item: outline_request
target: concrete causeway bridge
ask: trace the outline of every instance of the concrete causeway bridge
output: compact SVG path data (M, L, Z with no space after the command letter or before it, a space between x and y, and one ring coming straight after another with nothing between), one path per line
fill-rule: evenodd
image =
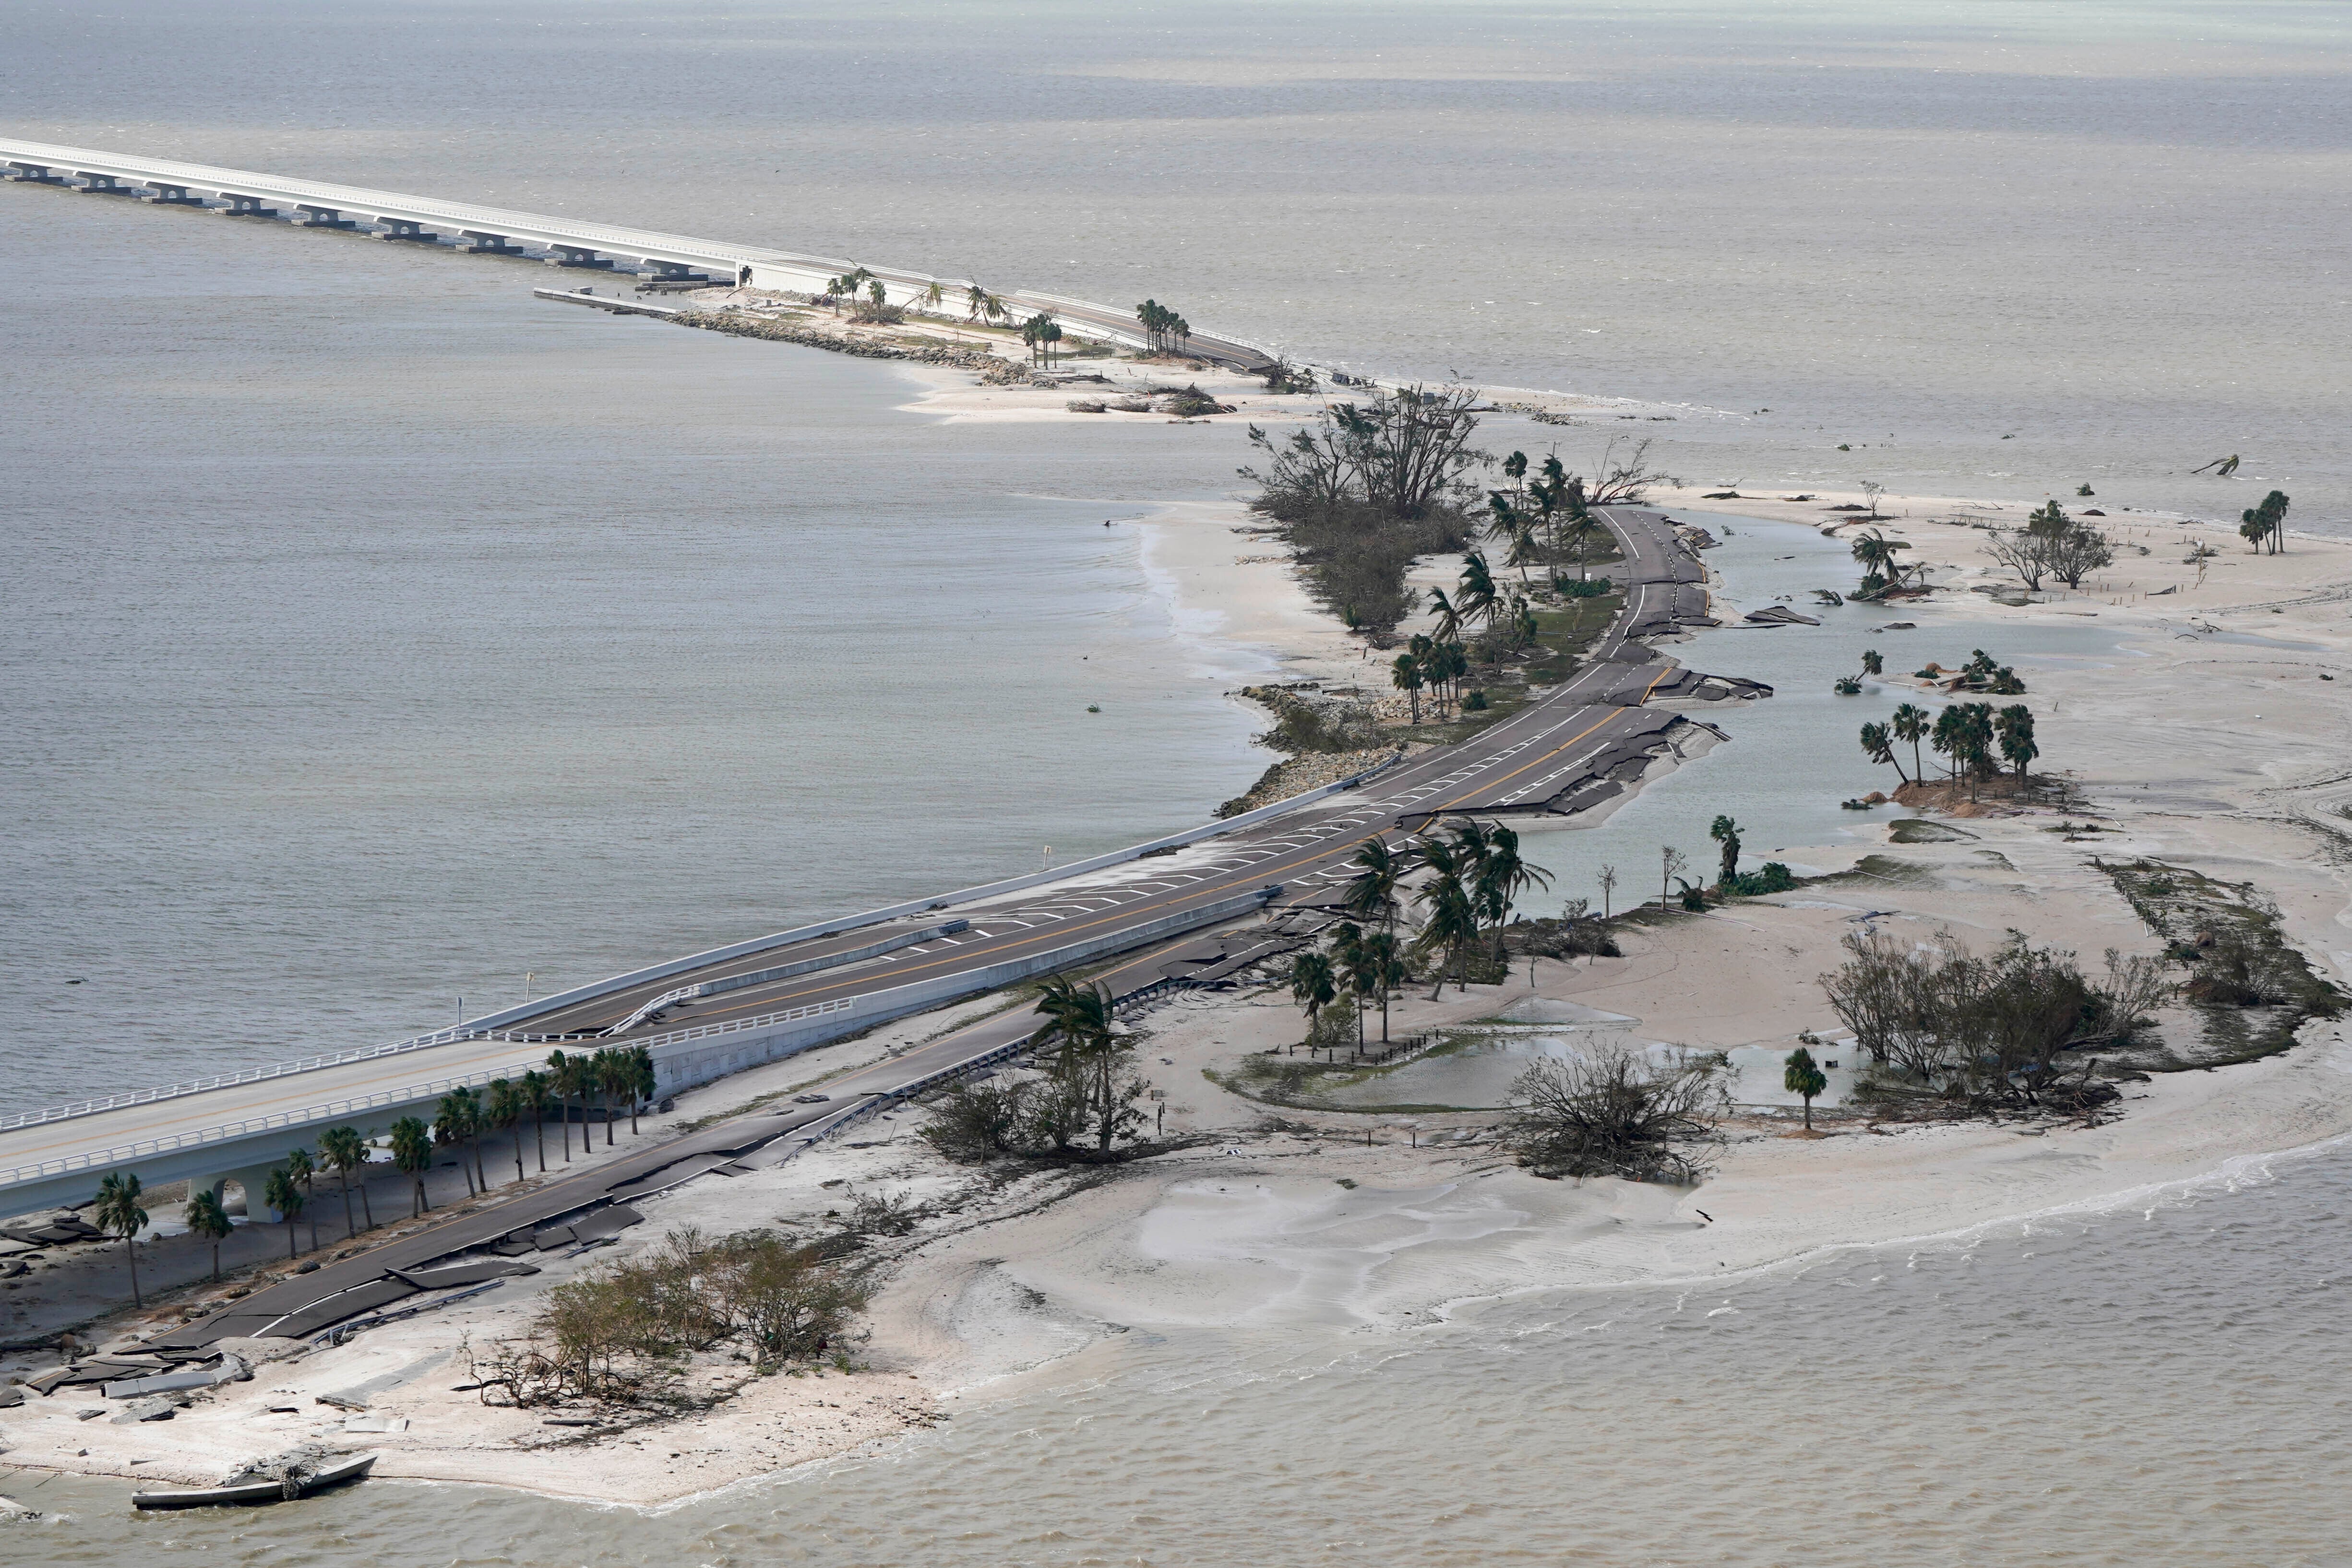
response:
M856 271L861 263L746 245L235 169L0 137L0 178L263 222L369 235L389 241L489 256L537 258L565 268L628 272L658 279L730 283L788 292L819 295L830 279ZM1012 310L1032 314L1043 311L1109 340L1140 348L1147 340L1134 314L1116 308L1041 292L990 290ZM920 311L935 285L946 301L961 301L972 281L866 264L864 270L884 285L888 303ZM1186 343L1189 355L1245 370L1272 361L1271 351L1239 339L1197 332Z
M1662 703L1696 706L1763 693L1763 687L1694 675L1634 639L1711 622L1703 570L1665 517L1647 508L1611 507L1597 513L1624 550L1625 606L1572 680L1473 737L1258 810L1046 872L841 918L648 967L471 1020L436 1033L0 1118L0 1217L88 1201L106 1171L132 1169L146 1182L239 1183L254 1202L270 1166L332 1125L380 1131L405 1113L429 1117L440 1095L540 1066L551 1051L645 1046L656 1065L657 1095L703 1082L934 1006L1119 953L1138 953L1113 973L1122 998L1223 976L1256 955L1290 946L1333 905L1357 847L1372 837L1402 837L1451 815L1586 811L1624 792L1687 721ZM880 1103L1017 1051L1036 1023L1025 1012L996 1016L856 1074L856 1092ZM707 1134L747 1147L848 1113L834 1110ZM676 1167L699 1146L692 1139L646 1153L644 1172ZM559 1183L544 1203L604 1201ZM1262 910L1274 924L1243 931L1234 923Z

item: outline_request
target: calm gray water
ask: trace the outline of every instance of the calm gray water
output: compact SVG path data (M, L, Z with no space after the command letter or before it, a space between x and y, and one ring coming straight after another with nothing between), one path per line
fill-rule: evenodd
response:
M0 922L17 1062L0 1097L10 1109L395 1037L520 999L674 954L1036 867L1198 822L1264 766L1248 714L1223 696L1265 661L1178 637L1129 517L1144 499L1211 493L1239 453L1241 432L1161 424L1073 445L1054 426L953 426L895 410L920 388L882 366L531 301L544 269L494 265L37 191L0 188L0 261L16 306L0 316L0 445L10 454L0 647L12 738L0 765L13 830L0 840Z
M1177 642L1129 534L1101 518L1229 486L1237 433L945 427L896 410L908 388L887 369L534 306L539 269L0 186L1 685L10 723L0 894L13 1106L406 1031L487 1002L827 912L1012 871L1190 821L1255 772L1248 716L1223 700L1251 656ZM1678 418L1547 430L1581 465L1618 430L1652 434L1668 470L1760 489L1859 485L2028 501L2090 481L2103 502L2231 517L2276 483L2303 527L2352 521L2345 282L2352 23L2333 5L2021 4L954 5L254 4L201 8L136 0L104 10L0 8L0 125L14 132L707 233L1126 302L1150 293L1196 319L1355 367L1676 403ZM2340 1223L2351 1178L2339 1152L2248 1186L1904 1254L1853 1253L1717 1287L1526 1299L1413 1333L1136 1333L889 1452L647 1518L463 1489L384 1486L282 1513L138 1521L117 1486L53 1479L34 1500L74 1516L0 1545L6 1561L270 1563L2326 1563L2346 1537ZM1612 824L1631 859L1734 809L1758 845L1819 841L1825 799L1870 786L1850 730L1883 700L1826 695L1864 641L1844 622L1773 643L1787 695L1730 716L1751 767L1687 768ZM1718 559L1767 597L1843 575L1733 547ZM1832 789L1768 787L1769 747L1831 759ZM2095 638L2003 657L2109 657ZM1728 632L1690 656L1744 670ZM2184 472L2236 451L2237 482Z
M1079 1357L1009 1400L963 1402L951 1424L868 1460L829 1465L649 1515L435 1484L382 1483L288 1511L134 1517L116 1483L0 1478L9 1496L70 1515L5 1536L17 1562L257 1565L285 1563L850 1565L1171 1564L1242 1568L1318 1562L1469 1568L1498 1563L1824 1565L2015 1563L2315 1568L2344 1562L2352 1352L2340 1330L2347 1284L2341 1219L2352 1199L2352 1158L2342 1150L2252 1166L2200 1191L2154 1195L2103 1216L2047 1217L1925 1245L1843 1252L1738 1279L1662 1289L1534 1292L1423 1329L1132 1332Z

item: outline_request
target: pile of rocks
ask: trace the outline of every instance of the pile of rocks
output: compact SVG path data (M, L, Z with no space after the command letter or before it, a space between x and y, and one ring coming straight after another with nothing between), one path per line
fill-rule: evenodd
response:
M986 351L942 346L916 346L884 342L738 311L683 311L669 319L677 324L735 335L782 341L861 357L907 361L978 371L986 385L1026 385L1032 380L1026 368Z

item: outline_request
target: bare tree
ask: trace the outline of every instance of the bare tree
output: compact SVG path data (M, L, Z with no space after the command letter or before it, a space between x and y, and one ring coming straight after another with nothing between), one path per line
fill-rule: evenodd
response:
M1671 910L1671 883L1675 877L1687 867L1688 860L1684 852L1671 846L1663 846L1662 851L1662 913Z
M1583 1177L1611 1176L1636 1181L1697 1182L1711 1169L1703 1151L1717 1138L1712 1119L1727 1108L1713 1063L1664 1065L1629 1051L1604 1051L1589 1058L1541 1061L1513 1082L1514 1113L1508 1138L1528 1166L1540 1175Z

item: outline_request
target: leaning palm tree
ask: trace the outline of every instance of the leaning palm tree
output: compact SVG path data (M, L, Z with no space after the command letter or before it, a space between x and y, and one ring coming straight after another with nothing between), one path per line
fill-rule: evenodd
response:
M413 1179L412 1219L430 1211L425 1180L433 1160L433 1143L430 1130L422 1119L412 1115L400 1118L390 1127L390 1140L394 1166Z
M1383 838L1374 836L1360 845L1350 863L1356 870L1343 891L1341 908L1360 919L1376 921L1385 929L1393 930L1399 912L1398 891L1403 880L1419 862L1413 851L1391 847Z
M1458 607L1451 601L1442 589L1432 588L1430 591L1430 608L1438 618L1432 634L1434 642L1441 644L1454 641L1458 637L1465 617Z
M1503 606L1486 560L1480 552L1473 550L1465 555L1463 570L1458 580L1455 607L1461 621L1466 622L1484 621L1490 628Z
M1553 879L1549 872L1521 859L1518 837L1515 830L1496 823L1486 828L1486 852L1476 874L1476 900L1480 912L1495 927L1496 958L1504 957L1502 928L1519 895L1530 888L1549 888Z
M1365 1046L1364 1002L1379 984L1380 964L1369 943L1368 934L1353 923L1342 921L1334 929L1331 954L1336 974L1346 982L1358 1021L1358 1050Z
M298 1255L297 1222L307 1201L299 1182L289 1169L282 1166L271 1169L265 1185L264 1200L268 1207L281 1216L287 1230L290 1260Z
M234 1232L234 1226L222 1203L219 1193L212 1187L199 1186L192 1193L184 1214L184 1220L190 1233L209 1239L212 1250L212 1279L216 1281L220 1277L220 1242Z
M1450 855L1423 852L1435 873L1415 896L1426 912L1422 928L1413 944L1416 950L1434 959L1435 983L1429 1000L1440 1000L1449 968L1454 970L1458 985L1466 992L1466 956L1480 941L1482 934L1471 895L1457 862Z
M1906 783L1910 780L1904 774L1894 748L1894 738L1888 726L1872 722L1862 725L1860 732L1860 745L1871 761L1880 765L1892 765L1896 767L1900 782Z
M1391 685L1408 695L1411 723L1417 727L1419 695L1425 683L1420 664L1411 653L1398 654L1391 666Z
M967 287L968 321L975 321L979 319L989 298L987 293L976 283L971 283Z
M338 1176L346 1213L347 1239L355 1239L356 1227L351 1195L350 1174L365 1161L365 1145L356 1128L346 1126L327 1130L319 1139L320 1155Z
M934 311L941 305L944 295L942 285L936 279L931 279L921 294L921 301L926 309Z
M100 1183L94 1212L99 1228L120 1237L125 1243L135 1306L142 1306L136 1267L135 1238L149 1223L149 1215L140 1205L142 1184L136 1174L117 1172L107 1175Z

